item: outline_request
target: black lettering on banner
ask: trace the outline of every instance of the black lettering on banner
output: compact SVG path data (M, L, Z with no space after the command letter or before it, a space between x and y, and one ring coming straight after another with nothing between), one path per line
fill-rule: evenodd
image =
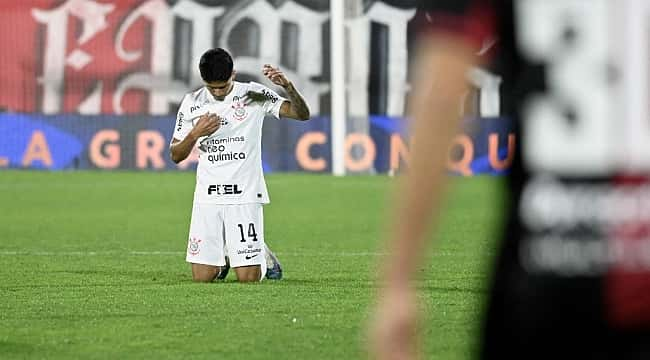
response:
M248 232L248 234L247 234L249 238L252 238L252 241L258 241L257 234L253 223L249 223ZM240 242L246 242L245 236L244 233L244 228L243 224L237 224L238 227L240 231L241 238Z

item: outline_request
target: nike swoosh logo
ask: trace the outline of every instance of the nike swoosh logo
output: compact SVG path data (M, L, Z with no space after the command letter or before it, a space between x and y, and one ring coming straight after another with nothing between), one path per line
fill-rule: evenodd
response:
M245 258L247 260L249 260L259 255L260 254L256 254L251 256L250 255L246 255Z

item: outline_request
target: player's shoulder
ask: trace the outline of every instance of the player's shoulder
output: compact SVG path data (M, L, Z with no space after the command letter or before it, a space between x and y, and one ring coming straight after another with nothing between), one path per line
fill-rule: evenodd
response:
M203 86L199 88L191 91L185 94L183 98L181 103L181 107L187 108L187 111L191 113L201 108L201 106L205 104L209 101L207 89Z
M205 86L202 86L185 94L183 100L184 101L199 102L203 101L207 98L206 95L207 90L206 90Z
M254 82L255 81L251 81L246 84L250 85L248 90L263 94L268 100L274 103L278 101L280 98L278 94L274 91L268 87L260 83Z
M267 87L259 83L252 81L241 82L239 81L234 81L235 89L236 92L240 92L245 93L249 91L262 92L260 91L264 89L268 89Z

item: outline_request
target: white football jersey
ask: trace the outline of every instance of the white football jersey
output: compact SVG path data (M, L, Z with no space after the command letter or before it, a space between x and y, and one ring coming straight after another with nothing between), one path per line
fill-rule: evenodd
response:
M221 127L211 135L199 138L196 144L199 152L194 202L206 204L223 204L270 203L262 167L262 154L261 143L263 120L268 114L278 119L281 105L285 100L272 90L260 84L253 82L247 83L235 82L232 91L221 101L215 99L205 86L185 95L179 109L173 137L183 141L200 116L207 113L214 113L223 118ZM264 95L260 101L247 101L247 94L250 90Z

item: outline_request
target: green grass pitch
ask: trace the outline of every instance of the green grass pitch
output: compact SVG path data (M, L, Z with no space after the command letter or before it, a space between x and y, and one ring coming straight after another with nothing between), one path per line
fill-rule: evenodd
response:
M393 180L384 176L333 177L324 175L274 174L267 176L272 203L265 208L266 239L283 263L286 277L280 281L265 281L259 284L237 284L232 272L224 283L194 284L184 258L195 174L188 172L62 172L0 171L0 359L44 358L53 359L85 358L121 359L128 358L345 359L364 358L364 327L378 282L375 278L377 263L382 259L380 243L385 228L389 194ZM469 359L477 343L477 332L490 273L486 269L492 259L501 211L501 179L492 177L455 178L437 238L417 283L423 314L425 358Z

